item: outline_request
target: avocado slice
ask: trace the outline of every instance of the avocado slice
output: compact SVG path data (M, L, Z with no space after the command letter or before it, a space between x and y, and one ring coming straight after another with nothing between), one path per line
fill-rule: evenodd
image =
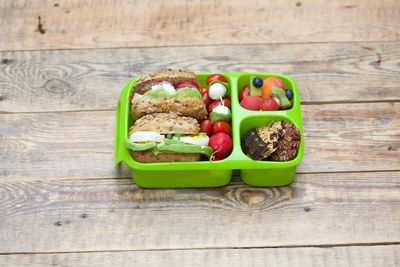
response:
M149 142L141 143L131 143L128 137L125 141L125 147L131 150L138 151L142 151L150 149L155 153L153 154L158 154L164 152L190 153L200 153L209 157L212 155L212 149L207 146L193 145L184 143L178 140L169 139L165 139L164 143Z
M156 147L156 143L154 142L136 143L134 143L130 142L129 138L127 138L124 143L125 147L131 150L140 151L142 151L155 148Z
M175 93L171 94L166 90L162 88L159 88L151 90L142 95L138 94L135 94L134 99L134 101L139 101L143 100L156 99L167 98L165 99L176 98L193 98L202 99L201 93L200 93L198 89L190 87L186 87L184 88L178 89Z

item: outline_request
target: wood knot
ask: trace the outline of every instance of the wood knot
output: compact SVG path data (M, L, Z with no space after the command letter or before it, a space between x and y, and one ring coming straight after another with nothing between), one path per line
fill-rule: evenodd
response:
M64 96L65 95L69 95L72 88L70 84L70 83L60 79L49 79L45 84L44 86L47 91L53 94L59 94Z
M88 217L88 216L89 215L84 213L79 216L83 219L84 219Z
M4 65L12 63L14 60L13 59L9 59L5 58L1 60L1 64L5 64Z
M258 190L245 190L240 193L242 201L248 205L257 205L262 204L266 201L267 197L265 192Z
M304 207L304 211L306 212L310 212L311 211L311 207Z

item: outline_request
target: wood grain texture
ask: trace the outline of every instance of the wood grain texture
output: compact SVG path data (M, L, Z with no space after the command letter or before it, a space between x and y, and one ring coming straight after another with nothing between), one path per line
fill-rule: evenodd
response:
M68 180L56 181L0 181L0 253L27 252L52 252L165 249L255 247L387 243L400 242L400 172L367 173L298 174L296 182L289 186L277 188L254 188L244 185L236 178L231 185L221 188L199 189L140 189L129 179Z
M45 0L40 2L21 0L16 1L6 0L0 4L0 46L2 50L28 50L70 48L91 48L132 47L223 44L322 42L364 41L400 41L400 6L397 0L372 1L354 0L345 2L317 0L311 1L286 1L282 0L272 1L234 1L224 2L219 0L207 1L196 0L192 1L176 0L166 2L161 0L113 1L92 0L88 1Z
M55 51L7 52L0 52L0 112L22 112L109 109L116 107L118 95L131 76L168 67L187 68L199 71L252 71L284 73L294 78L298 85L303 103L377 101L400 101L400 46L396 43L369 43L353 44L306 44L189 47L164 48Z
M148 251L104 252L82 253L33 254L13 255L0 255L0 262L3 262L4 266L25 267L58 266L68 267L69 266L94 266L101 267L118 266L122 267L129 266L144 266L148 267L171 266L182 266L199 267L208 266L235 267L252 266L291 267L314 266L327 267L331 266L352 267L360 266L365 267L373 267L377 266L394 267L399 266L400 262L400 245L389 245L387 246L359 246L324 248L280 248L246 249L216 249Z
M115 111L87 111L85 112L37 113L29 114L0 114L1 125L0 132L0 179L59 179L128 177L130 173L125 165L115 168L113 164L113 148ZM308 105L302 106L305 142L305 150L303 162L298 167L298 173L321 172L356 171L399 170L400 164L400 103L366 103L362 104L352 104Z

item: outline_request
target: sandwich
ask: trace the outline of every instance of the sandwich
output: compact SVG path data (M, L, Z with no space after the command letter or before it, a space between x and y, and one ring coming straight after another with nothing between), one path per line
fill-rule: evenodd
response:
M202 102L202 96L199 90L199 83L194 73L190 71L182 70L176 70L169 69L149 74L142 77L133 84L131 92L131 101L132 105L131 112L134 119L138 119L148 114L157 113L175 112L183 116L188 116L200 120L207 117L206 105Z
M181 116L175 112L170 112L166 113L156 113L148 114L136 120L134 124L129 130L129 138L125 142L125 146L132 151L132 155L136 161L145 163L156 162L175 162L196 161L200 160L203 155L209 158L212 153L212 149L208 146L209 138L205 133L200 133L200 126L196 119L185 116Z

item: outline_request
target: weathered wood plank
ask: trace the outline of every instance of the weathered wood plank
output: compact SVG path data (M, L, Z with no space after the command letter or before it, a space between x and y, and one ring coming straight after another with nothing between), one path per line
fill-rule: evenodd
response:
M314 44L223 46L132 49L120 49L60 51L0 52L0 112L23 112L108 109L115 108L119 92L133 74L145 73L167 67L188 68L198 71L252 71L284 73L293 77L298 84L303 102L320 102L400 100L400 46L396 43L373 43L353 44Z
M370 267L378 266L393 267L399 266L400 262L400 245L388 245L386 246L358 246L323 248L277 248L243 249L216 249L149 251L106 252L76 253L36 254L1 255L0 260L5 266L26 267L59 266L95 266L99 267L120 266L145 266L149 267L170 266L189 266L193 267L214 266L240 267L245 266L266 266L275 267L312 266L330 267L329 266L353 267L357 266Z
M111 111L92 111L85 112L38 113L28 114L0 114L1 125L0 130L0 179L56 179L127 177L130 173L124 164L121 168L114 169L113 160L113 144L115 112ZM364 171L387 170L399 170L400 164L400 103L388 103L368 104L351 104L309 105L303 106L303 112L305 143L305 149L304 158L298 169L299 173L311 172Z
M371 1L352 0L347 2L318 0L310 1L271 1L264 3L256 0L223 2L218 0L210 1L195 0L191 1L178 0L168 1L101 1L97 0L85 1L74 0L70 1L63 0L57 1L44 0L39 2L22 0L4 0L0 6L0 46L2 50L28 50L70 48L138 47L217 44L281 43L306 42L380 41L399 41L400 6L397 0Z
M236 180L230 185L222 188L200 189L161 189L157 190L141 189L134 185L130 179L115 179L44 181L0 181L0 253L130 250L249 247L355 244L400 242L400 172L367 173L303 174L290 186L278 188L254 188L247 186Z

